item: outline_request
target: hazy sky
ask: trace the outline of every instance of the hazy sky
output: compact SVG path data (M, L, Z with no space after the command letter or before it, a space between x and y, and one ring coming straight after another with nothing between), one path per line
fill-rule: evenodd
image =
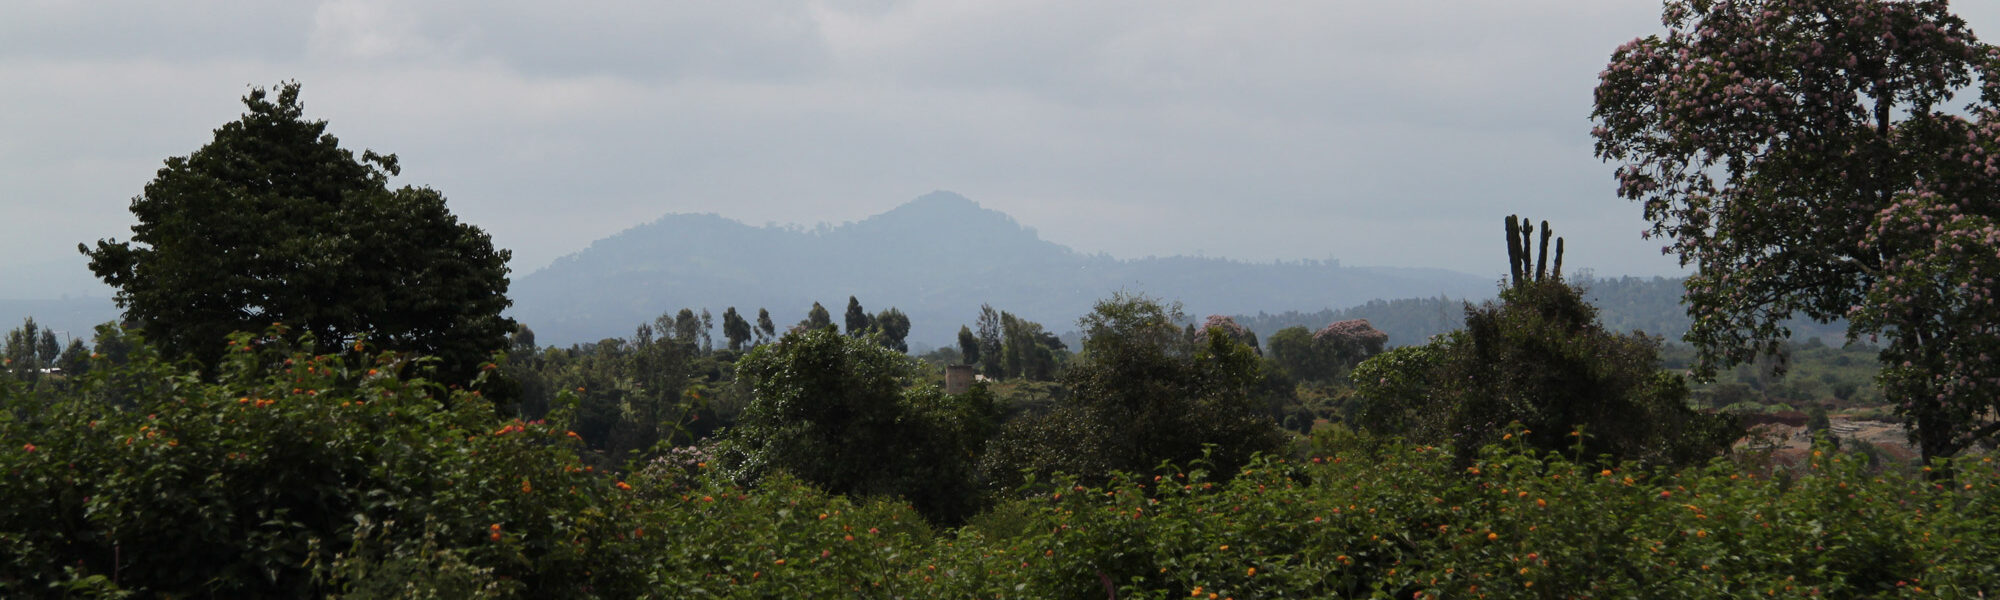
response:
M326 119L345 145L400 154L404 183L441 189L455 212L513 251L517 277L616 232L671 212L712 212L753 224L843 222L867 217L935 189L954 190L1076 249L1125 257L1195 253L1253 260L1335 258L1351 265L1432 266L1485 275L1504 272L1498 221L1511 212L1552 220L1569 242L1568 264L1607 274L1671 274L1678 267L1644 239L1638 207L1615 197L1611 168L1592 158L1588 115L1595 78L1618 43L1659 31L1657 2L1617 0L1343 0L1310 2L1070 1L489 1L178 2L6 0L0 35L0 298L94 292L75 244L129 233L128 204L167 156L188 154L239 113L246 89L299 79L308 116ZM1958 2L1956 10L1990 39L2000 35L2000 2Z

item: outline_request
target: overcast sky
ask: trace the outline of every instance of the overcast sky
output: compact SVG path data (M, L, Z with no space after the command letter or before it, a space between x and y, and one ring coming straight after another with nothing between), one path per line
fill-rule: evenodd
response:
M1189 253L1251 260L1333 258L1350 265L1427 266L1493 276L1505 271L1498 221L1510 212L1550 219L1569 242L1568 264L1611 274L1676 274L1677 264L1644 239L1638 207L1615 197L1611 168L1592 158L1588 115L1595 78L1618 43L1659 31L1657 3L1632 0L1402 0L1279 2L1013 0L911 3L888 0L756 1L466 1L184 2L0 0L0 297L109 292L89 286L76 243L130 235L128 204L167 156L188 154L239 113L246 89L299 79L308 116L325 119L344 145L400 154L404 183L441 189L455 213L513 251L516 277L604 237L671 212L712 212L753 224L842 222L866 218L934 189L954 190L1037 229L1046 240L1124 258ZM1955 8L1977 31L2000 37L2000 2L1959 2Z

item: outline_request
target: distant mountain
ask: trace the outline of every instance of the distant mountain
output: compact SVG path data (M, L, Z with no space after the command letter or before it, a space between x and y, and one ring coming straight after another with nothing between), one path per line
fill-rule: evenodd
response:
M1177 257L1124 260L1084 254L1043 239L1008 216L953 193L940 190L860 222L821 228L754 227L713 215L672 214L596 242L514 282L512 316L534 329L540 343L564 345L632 335L635 326L681 308L706 308L715 315L719 340L721 312L730 305L753 320L758 308L768 308L780 328L799 322L816 300L839 320L850 294L872 313L893 306L910 315L912 344L952 344L958 327L972 323L982 302L1041 323L1055 331L1067 330L1098 301L1122 290L1183 303L1191 316L1273 310L1314 310L1359 304L1378 298L1449 296L1477 298L1491 297L1496 285L1489 279L1445 270L1342 266L1320 261L1249 263L1213 258Z

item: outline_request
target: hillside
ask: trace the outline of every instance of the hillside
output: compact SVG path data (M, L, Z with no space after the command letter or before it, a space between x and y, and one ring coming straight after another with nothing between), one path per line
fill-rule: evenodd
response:
M1378 329L1389 334L1389 347L1422 343L1434 335L1461 328L1466 299L1435 296L1387 300L1376 299L1341 309L1272 313L1238 314L1235 319L1263 339L1286 327L1301 326L1316 330L1338 320L1367 319ZM1641 277L1597 278L1585 275L1569 281L1583 290L1585 299L1598 309L1600 318L1607 330L1619 332L1638 331L1662 337L1669 342L1679 342L1691 323L1681 302L1683 278ZM1840 345L1845 338L1846 322L1820 324L1799 318L1786 323L1800 342L1817 337L1827 344Z
M729 305L754 318L757 308L767 308L781 327L798 322L816 300L838 316L852 294L871 312L894 306L910 315L912 344L949 344L959 326L972 323L982 302L1064 331L1096 301L1122 290L1183 302L1189 314L1231 314L1262 310L1314 310L1359 304L1381 297L1490 297L1494 283L1482 277L1435 269L1348 267L1326 262L1247 263L1216 258L1176 257L1124 260L1085 254L1043 239L1011 218L951 192L935 192L863 221L814 229L750 226L714 215L670 215L604 239L517 280L510 291L516 303L510 314L535 330L541 343L564 345L630 334L637 325L683 307L706 308L718 316Z

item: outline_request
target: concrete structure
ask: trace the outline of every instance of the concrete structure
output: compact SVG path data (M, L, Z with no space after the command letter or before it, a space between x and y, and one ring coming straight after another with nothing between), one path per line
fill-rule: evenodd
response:
M946 367L945 378L945 389L946 393L955 395L969 392L974 381L973 366L960 364L962 365L950 365Z

